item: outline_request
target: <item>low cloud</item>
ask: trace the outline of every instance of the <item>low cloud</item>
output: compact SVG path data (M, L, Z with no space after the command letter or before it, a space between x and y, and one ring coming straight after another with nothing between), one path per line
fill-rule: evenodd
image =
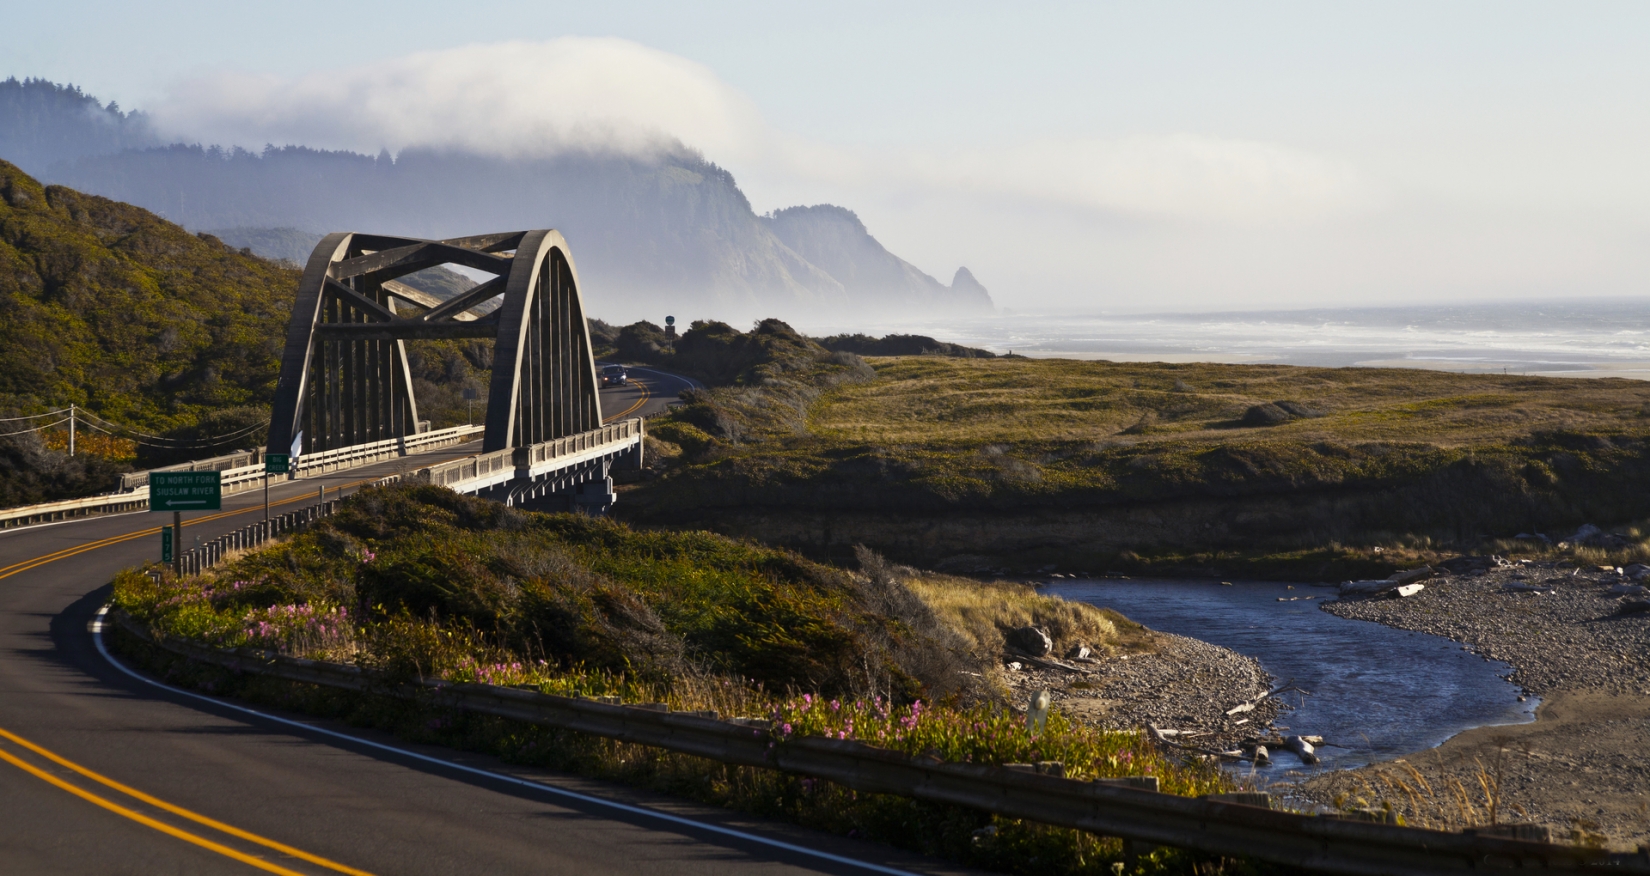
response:
M1243 223L1324 217L1362 209L1378 201L1374 187L1348 164L1272 144L1250 141L1178 135L1104 140L1039 141L993 151L933 156L918 165L932 184L1103 210L1129 215Z
M628 153L652 152L681 140L713 154L739 150L760 136L761 118L749 101L700 64L621 39L563 38L540 42L505 42L421 53L293 78L226 72L182 81L152 113L159 128L175 137L251 147L292 144L372 153L422 147L515 158L547 156L571 150L615 150Z
M570 37L538 42L517 41L424 52L290 79L242 73L222 73L185 80L152 113L159 127L176 138L257 149L267 142L374 153L420 147L516 158L548 156L571 150L651 154L683 143L733 170L758 189L801 201L823 200L809 191L852 197L855 191L962 194L1132 217L1240 224L1319 218L1358 209L1375 201L1372 187L1346 164L1274 144L1183 135L1102 140L1046 140L981 150L873 152L800 138L769 127L750 100L698 63L623 39Z

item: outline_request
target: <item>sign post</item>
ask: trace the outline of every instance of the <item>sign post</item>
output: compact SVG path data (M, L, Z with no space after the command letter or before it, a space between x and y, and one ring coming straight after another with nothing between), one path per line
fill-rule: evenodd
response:
M181 515L184 510L219 510L221 506L221 473L213 472L151 472L149 478L150 512L172 512L174 516L171 557L174 574L181 574L182 521Z
M163 564L172 564L174 561L174 530L170 527L163 527L161 531L162 539L162 560Z
M270 454L266 453L264 459L265 463L264 476L264 537L268 538L269 524L269 474L287 474L290 470L290 456L286 454Z

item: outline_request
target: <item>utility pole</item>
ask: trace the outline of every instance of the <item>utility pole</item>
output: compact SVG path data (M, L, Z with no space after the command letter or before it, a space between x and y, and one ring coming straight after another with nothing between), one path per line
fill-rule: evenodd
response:
M76 433L76 405L71 402L69 424L68 453L71 457L75 455Z

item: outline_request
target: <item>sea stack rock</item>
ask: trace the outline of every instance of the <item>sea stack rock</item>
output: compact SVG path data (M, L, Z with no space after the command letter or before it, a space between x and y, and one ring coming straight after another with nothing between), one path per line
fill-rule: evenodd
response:
M954 299L957 303L992 308L994 304L987 290L966 267L959 267L950 286Z

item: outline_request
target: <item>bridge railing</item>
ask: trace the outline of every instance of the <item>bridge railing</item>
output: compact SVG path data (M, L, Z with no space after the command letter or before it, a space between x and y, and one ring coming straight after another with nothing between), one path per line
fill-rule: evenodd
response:
M123 475L121 492L0 510L0 530L93 515L145 510L149 502L148 476L155 471L220 471L222 492L228 494L262 485L264 473L261 451L246 451L199 461ZM295 468L295 475L325 473L464 442L480 435L485 427L467 425L424 433L404 439L394 439L314 454L301 458Z
M0 529L4 529L93 515L144 510L149 507L148 471L139 473L144 476L144 483L120 492L0 510ZM154 471L221 471L221 491L226 494L256 487L262 483L264 465L260 462L252 465L226 469L173 467Z
M465 425L400 438L396 438L311 453L299 457L294 466L294 475L322 473L348 468L459 443L478 437L485 431L485 426Z
M427 478L430 483L455 488L483 480L508 479L515 476L514 449L506 449L439 464L418 471L415 476L422 480Z
M526 447L496 451L441 463L410 473L406 476L463 492L470 492L518 478L532 477L565 465L571 465L604 455L620 453L643 438L645 428L641 419L632 419L604 426L594 430Z
M526 468L536 468L564 457L580 455L588 451L619 443L629 444L639 439L643 433L643 420L631 419L604 426L594 430L534 445L526 449Z
M45 503L0 510L0 529L4 529L57 521L97 514L144 510L149 506L149 491L147 485L127 492Z
M261 464L261 450L238 451L208 459L188 462L125 474L121 475L120 490L124 492L146 486L149 481L149 475L154 472L226 471Z

